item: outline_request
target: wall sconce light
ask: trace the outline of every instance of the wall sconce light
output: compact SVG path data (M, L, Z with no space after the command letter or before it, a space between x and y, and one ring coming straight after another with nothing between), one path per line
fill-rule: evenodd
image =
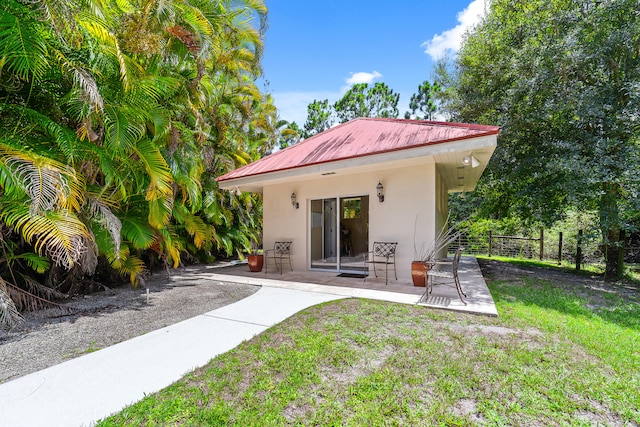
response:
M296 209L300 208L299 207L299 203L297 201L297 197L295 192L293 192L290 197L292 206Z
M384 188L380 181L377 186L376 185L378 200L379 198L379 202L384 202L384 197L383 190Z
M465 156L462 161L463 165L467 166L471 165L473 169L474 168L478 167L480 165L480 161L477 159L472 155L467 155L469 156Z

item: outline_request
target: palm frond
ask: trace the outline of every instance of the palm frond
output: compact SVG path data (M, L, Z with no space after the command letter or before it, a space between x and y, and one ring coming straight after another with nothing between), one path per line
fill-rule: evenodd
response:
M177 222L185 228L189 235L193 238L193 242L197 249L201 249L205 245L211 242L212 236L211 226L207 225L200 217L189 212L187 208L180 204L176 204L173 211L173 215Z
M92 37L100 43L104 53L113 56L118 64L123 87L127 92L133 85L133 81L140 76L144 74L144 70L138 62L133 60L122 52L116 35L110 32L105 23L99 21L89 16L78 18L78 24L82 26Z
M149 224L153 227L158 229L162 228L168 224L172 214L173 198L169 196L160 199L148 200L149 211L148 218Z
M39 296L48 300L57 299L63 299L66 295L50 287L44 285L30 277L24 274L20 274L20 279L23 286L28 292Z
M176 3L176 6L182 11L181 17L186 23L200 33L205 34L210 36L214 34L214 30L209 19L203 14L201 10L190 6L186 4L182 4Z
M25 151L19 151L0 143L0 160L13 172L15 181L29 197L31 202L30 210L34 216L50 210L63 209L78 211L83 193L84 183L75 173L73 168L46 157Z
M84 96L93 110L97 112L102 112L104 108L104 101L100 93L97 83L92 74L79 65L68 59L61 51L56 51L55 54L59 62L65 71L71 73L75 86L81 89Z
M30 24L27 18L22 19L8 13L3 13L0 17L0 69L4 68L25 80L31 80L31 78L40 79L43 77L48 66L48 50L45 40L41 37L40 32L34 28L30 28L29 24L33 25L33 20Z
M105 143L107 147L116 153L130 153L135 147L137 141L141 139L145 131L144 122L137 117L132 117L127 108L113 105L107 105L105 109L104 123L105 127Z
M179 236L169 228L165 228L163 229L157 230L161 237L161 246L163 254L167 257L173 268L177 268L179 266L181 258L180 253L183 249Z
M135 249L149 249L156 240L156 237L153 230L146 221L139 218L126 216L122 218L122 235Z
M50 117L35 110L30 108L16 105L4 105L0 107L0 111L10 111L20 116L39 128L45 136L51 140L60 150L64 155L67 162L72 165L80 158L83 152L83 146L75 131L58 123ZM15 150L23 152L23 150Z
M45 273L50 267L50 263L48 258L39 255L31 252L24 252L19 254L11 256L11 259L8 259L7 262L12 263L13 260L17 260L22 259L26 261L28 266L36 272L40 274Z
M19 311L36 311L46 309L54 309L60 312L67 313L71 313L75 310L71 308L29 292L1 279L0 280L4 285L7 293L15 305L16 309ZM0 283L0 289L3 287Z
M145 270L145 266L142 260L136 256L131 254L129 249L127 246L123 246L121 250L118 254L112 254L118 256L108 256L107 259L112 267L118 271L122 275L127 276L132 284L137 287Z
M95 221L109 232L112 239L115 253L119 253L120 248L122 224L119 219L104 202L94 197L90 197L87 201L87 212L88 218Z
M86 238L91 238L89 231L81 221L73 214L67 211L50 211L40 215L32 215L28 207L18 203L5 203L0 211L0 217L8 226L14 226L27 242L32 243L39 254L48 256L57 265L69 269L80 260L87 248L84 242Z
M146 139L138 142L134 150L144 165L150 180L146 196L147 200L156 200L160 198L165 198L169 195L173 195L173 189L171 185L173 181L170 169L160 151L151 141Z
M11 329L17 326L23 322L24 318L18 310L8 291L7 284L1 277L0 280L0 329Z

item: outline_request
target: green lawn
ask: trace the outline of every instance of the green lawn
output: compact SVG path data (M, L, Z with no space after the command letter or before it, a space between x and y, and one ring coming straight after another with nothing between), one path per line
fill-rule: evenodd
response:
M336 301L309 308L223 355L164 390L147 398L104 421L98 426L315 426L364 426L499 425L635 425L640 423L640 311L637 295L625 299L605 291L577 292L525 274L517 280L495 280L488 282L501 317L495 318L453 313L391 303L353 299Z

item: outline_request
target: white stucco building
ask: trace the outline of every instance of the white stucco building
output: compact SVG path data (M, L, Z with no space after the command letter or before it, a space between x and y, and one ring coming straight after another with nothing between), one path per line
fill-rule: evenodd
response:
M494 126L413 120L360 118L337 126L218 178L219 186L223 189L264 193L263 243L265 249L272 248L275 241L292 241L292 266L294 270L315 270L343 272L362 271L362 254L368 252L375 241L398 242L396 257L398 279L411 278L410 264L414 257L414 239L418 246L434 239L448 215L448 193L473 191L495 148L500 129Z

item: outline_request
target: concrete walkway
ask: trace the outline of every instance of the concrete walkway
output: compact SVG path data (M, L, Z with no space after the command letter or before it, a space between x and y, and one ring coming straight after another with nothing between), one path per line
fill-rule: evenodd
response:
M325 293L347 297L366 298L414 305L417 304L432 308L491 316L498 316L494 301L481 272L477 259L472 256L462 256L458 272L462 287L467 296L464 303L460 300L454 287L446 286L436 286L428 299L422 298L425 291L424 287L414 287L410 279L390 280L388 284L381 278L369 277L366 282L361 279L337 277L335 272L299 271L270 272L250 273L247 264L228 267L207 267L207 277L225 281Z
M303 309L326 301L354 297L375 299L416 305L425 289L403 284L377 285L375 280L339 281L334 274L328 275L306 272L285 273L267 278L263 274L247 273L246 266L229 269L214 268L204 273L208 278L239 283L248 283L262 286L258 292L240 301L173 325L68 361L0 385L0 427L70 427L91 426L97 421L175 382L194 369L205 365L214 357L231 349ZM435 290L433 295L424 305L434 308L496 316L497 312L475 257L463 257L459 271L463 288L468 295L467 306L459 300L454 289L445 287ZM310 282L319 279L326 280L325 284ZM394 292L381 289L391 289L397 287Z
M303 309L324 302L342 298L342 296L280 288L262 287L257 293L238 302L170 326L68 361L0 385L0 427L62 427L91 426L97 421L175 382L194 369L204 365L215 356L231 349Z

